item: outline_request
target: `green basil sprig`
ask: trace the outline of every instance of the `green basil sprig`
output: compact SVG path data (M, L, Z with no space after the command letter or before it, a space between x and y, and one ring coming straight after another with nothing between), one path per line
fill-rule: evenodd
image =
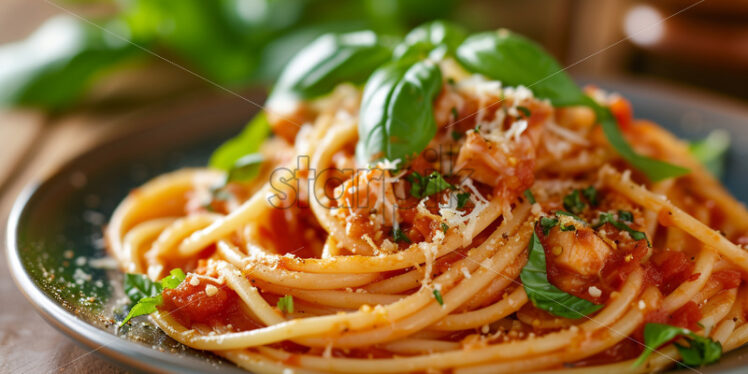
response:
M679 336L684 337L690 345L686 346L676 343L675 345L682 357L683 364L693 367L704 366L718 361L722 353L722 347L720 342L716 342L709 338L698 335L687 329L664 324L654 323L647 323L644 329L644 338L645 350L633 364L634 367L638 366L645 362L646 360L654 350Z
M329 93L338 85L345 82L357 84L363 83L377 67L390 59L392 50L382 43L381 38L371 31L360 31L350 33L334 34L334 33L322 35L295 55L284 69L268 100L269 104L276 101L312 99Z
M262 143L270 135L270 126L264 112L260 112L251 120L240 134L222 144L212 155L209 162L209 166L216 169L227 171L227 177L226 182L248 180L255 178L259 171L259 165L262 161L262 156L256 153L259 149Z
M469 70L500 81L509 86L523 85L529 88L537 97L549 99L554 106L586 105L594 110L608 140L620 155L636 168L646 174L649 179L656 181L689 173L687 169L637 154L626 141L609 109L598 104L584 93L551 56L546 53L539 45L528 39L504 29L497 32L487 32L475 34L467 38L457 50L457 60Z
M396 46L393 54L396 59L404 59L418 56L422 58L428 57L434 60L440 60L448 55L454 55L458 47L465 39L467 35L466 31L461 27L455 24L441 20L437 20L420 25L407 34L402 43Z
M567 293L561 290L549 282L547 276L545 251L537 235L534 231L528 247L529 254L528 261L521 271L520 275L526 294L535 307L547 311L554 315L574 319L579 319L596 311L603 307L603 305L599 305Z
M132 318L137 316L150 314L156 311L158 306L163 303L162 293L163 289L172 289L177 288L186 277L185 273L179 268L170 271L170 275L157 282L152 281L144 275L138 274L125 274L124 288L127 295L134 304L126 317L120 324L121 327Z
M599 218L599 222L592 228L596 229L607 223L609 223L619 230L625 231L635 240L646 240L648 247L651 247L651 243L644 232L635 230L625 223L627 219L630 223L632 220L632 213L625 211L619 211L619 215L618 219L614 214L608 213L600 213Z
M616 151L628 162L637 169L643 172L651 181L658 181L687 174L691 171L689 169L651 158L636 153L623 136L613 115L609 109L600 105L589 97L585 96L583 104L589 106L594 110L606 137Z
M383 158L393 161L397 159L405 160L423 151L436 133L437 128L433 112L433 102L442 85L442 75L439 66L428 60L413 62L408 59L388 63L375 71L366 83L360 108L358 129L359 139L356 149L356 157L363 166Z

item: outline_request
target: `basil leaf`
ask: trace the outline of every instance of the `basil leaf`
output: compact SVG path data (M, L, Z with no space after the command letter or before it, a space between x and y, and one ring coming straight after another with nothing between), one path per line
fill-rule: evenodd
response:
M136 303L144 298L151 297L161 294L162 288L161 283L150 280L146 275L129 273L125 274L124 285L124 291L132 303Z
M584 96L584 104L590 107L595 111L597 118L601 125L604 133L607 139L620 156L637 169L643 172L652 181L658 181L687 174L690 170L682 167L641 155L635 152L628 143L623 136L614 117L609 109L598 104L591 98Z
M598 305L567 293L557 288L548 281L546 270L546 259L543 247L537 235L534 231L528 247L529 254L528 261L521 271L520 276L526 293L528 297L532 302L534 306L557 316L574 319L579 319L596 311L603 307L603 305Z
M267 138L270 133L270 126L267 120L265 113L261 112L254 117L246 126L240 134L222 144L212 155L209 162L209 166L213 168L223 170L229 172L229 180L232 170L239 169L247 165L238 162L245 156L256 153L259 149L263 141ZM236 177L245 177L245 180L255 176L251 173L239 174Z
M264 160L264 156L259 153L253 153L244 156L237 160L233 167L229 171L227 175L226 182L253 180L259 173L261 164Z
M384 65L375 71L366 83L360 108L358 129L359 139L356 149L357 160L364 166L373 161L384 158L390 160L400 159L405 160L423 151L434 136L437 130L433 112L433 102L442 85L442 76L439 66L428 60L411 63L405 59Z
M393 55L396 59L411 58L416 57L423 58L428 57L437 61L442 59L447 55L454 55L458 47L465 39L467 35L466 31L461 27L455 24L441 20L437 20L418 26L407 34L403 42L396 46Z
M173 289L178 287L180 283L186 279L186 275L181 269L177 268L170 271L170 275L165 277L160 281L161 285L164 289Z
M125 290L130 300L134 303L125 319L120 324L121 327L132 318L138 316L152 313L157 310L157 306L162 305L163 301L162 293L163 289L175 289L186 279L186 275L181 269L177 268L171 270L169 275L165 277L158 282L153 282L144 275L134 274L126 274L125 279Z
M586 105L594 110L608 140L616 151L629 163L646 174L649 179L656 181L689 173L687 169L640 155L634 152L621 133L616 121L609 109L601 106L587 96L563 70L558 63L537 44L528 39L505 30L494 32L486 32L472 35L465 40L457 50L457 60L469 70L500 81L507 86L523 85L530 89L537 97L549 99L554 106Z
M718 361L722 353L722 347L720 342L716 342L708 338L694 335L696 336L687 339L690 345L686 346L676 343L675 345L682 357L681 364L692 367L697 367L707 365Z
M153 297L149 297L141 299L130 310L128 314L125 318L120 324L121 327L128 322L131 318L143 315L151 314L157 310L157 306L161 305L163 302L162 294L161 296L160 294Z
M549 99L554 106L580 105L585 95L571 78L566 74L553 57L549 55L536 43L520 35L502 29L497 31L474 34L467 38L457 49L457 58L460 63L469 70L500 81L505 85L510 86L524 85L531 89L536 96Z
M705 168L717 178L721 178L724 173L725 164L727 152L730 146L730 134L723 130L714 130L705 138L701 140L691 142L689 146L690 153L705 166Z
M143 55L141 51L125 41L112 37L105 31L74 18L66 16L57 16L47 21L36 31L26 39L15 43L3 45L0 50L0 105L22 105L35 106L53 110L61 110L77 102L97 77L137 55ZM108 29L112 28L110 24L103 27Z
M682 362L686 365L691 366L702 366L716 362L721 357L722 351L722 347L720 343L716 342L709 338L698 335L687 329L665 324L653 323L647 323L644 328L644 338L645 350L633 364L633 367L639 366L644 363L654 350L679 336L683 336L690 345L686 346L676 343L676 347L683 358Z
M363 83L376 68L391 58L391 50L381 43L380 39L373 31L360 31L349 33L337 34L333 33L322 35L295 55L284 69L268 100L269 103L289 100L310 99L324 95L330 92L338 85L345 82L357 84Z

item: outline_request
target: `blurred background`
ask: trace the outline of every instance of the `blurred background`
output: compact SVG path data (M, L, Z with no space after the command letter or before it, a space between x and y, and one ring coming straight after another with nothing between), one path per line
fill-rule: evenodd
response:
M462 0L87 0L0 0L0 104L7 106L33 106L52 114L78 109L122 107L203 90L211 85L196 78L195 74L231 90L266 86L275 79L284 63L296 50L324 32L367 28L399 36L417 24L437 18L454 20L472 31L508 27L540 42L576 75L633 75L663 78L748 100L748 83L748 67L748 0L671 0L649 1L617 0Z
M53 171L59 164L108 138L158 124L178 112L199 113L205 107L244 111L246 119L257 109L239 95L262 104L265 93L291 54L324 32L370 29L396 36L425 21L440 18L454 21L475 32L504 26L542 43L576 78L658 82L672 87L672 94L695 90L712 94L710 100L742 110L748 109L748 0L462 0L4 0L0 0L0 227L4 228L9 206L24 185ZM0 271L0 297L6 306L0 310L0 349L0 373L9 362L40 361L39 372L66 370L85 372L111 371L116 369L78 347L42 322L14 288L6 272Z
M55 142L45 147L73 153L108 133L113 122L141 122L137 115L186 102L233 96L237 105L254 111L255 106L238 96L251 96L255 102L263 103L263 96L284 65L297 50L324 32L368 29L398 37L420 23L439 18L455 21L473 32L506 26L543 44L576 77L587 81L612 77L676 83L678 88L689 87L721 95L723 101L733 101L745 108L748 101L748 0L338 0L0 0L0 194L15 169L47 138ZM56 140L67 136L75 140L66 143Z

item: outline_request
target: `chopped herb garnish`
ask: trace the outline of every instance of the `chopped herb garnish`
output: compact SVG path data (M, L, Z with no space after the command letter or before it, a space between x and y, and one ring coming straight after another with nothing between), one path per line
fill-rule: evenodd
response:
M411 173L407 178L411 184L410 195L420 199L437 193L446 189L454 189L455 187L446 181L438 172L435 171L425 177L416 172Z
M469 192L463 192L457 194L457 208L460 209L464 208L470 197L471 196Z
M521 112L524 116L525 118L529 118L531 116L531 112L530 109L524 106L517 106L516 109Z
M578 221L582 223L586 223L582 218L572 213L570 213L566 211L556 211L555 214L557 216L568 216L573 218Z
M552 228L558 224L559 220L556 218L545 217L541 217L539 221L542 231L545 236L547 236Z
M644 338L645 350L634 363L632 367L637 367L644 363L649 356L654 350L679 336L684 337L689 346L674 343L682 358L682 363L687 366L692 367L697 367L707 365L716 362L721 357L722 351L722 347L720 342L716 342L709 338L698 335L687 329L664 324L654 323L647 323L644 328Z
M457 131L453 130L451 132L451 136L454 141L458 141L463 135Z
M628 222L633 222L633 215L631 212L623 210L618 210L618 217L621 221Z
M610 213L601 213L599 217L599 223L592 228L596 229L607 223L609 223L616 228L620 230L628 232L632 239L637 240L646 240L648 246L651 247L651 244L644 232L638 231L633 229L622 221L616 219L615 215Z
M536 202L536 200L530 189L528 189L524 191L524 195L528 200L530 203L531 204L535 204Z
M440 291L436 289L434 289L433 292L433 294L437 302L442 306L444 305L442 296Z
M402 230L398 228L395 228L392 235L395 242L399 242L402 241L409 244L412 242Z
M593 207L597 206L599 202L598 200L597 191L593 186L590 186L582 190L582 193L590 205Z
M474 129L475 132L480 132L480 125L476 125Z
M577 214L581 213L585 208L586 204L581 200L580 190L576 189L569 194L564 197L563 201L563 205L566 210L572 213Z
M293 296L291 295L286 295L278 299L277 306L280 311L286 313L293 313L294 311L294 305Z
M446 233L448 231L449 227L447 224L442 222L441 224L441 228L444 233Z
M453 117L453 121L457 121L459 114L455 106L451 108L451 113Z
M125 318L120 324L121 327L132 318L137 316L149 314L155 312L158 306L163 303L162 293L163 289L172 289L177 288L186 277L185 273L180 269L172 269L169 276L164 278L159 282L154 282L144 275L136 274L126 274L125 278L124 287L126 294L134 304Z
M560 230L563 231L576 231L576 227L574 225L570 224L565 226L560 226Z

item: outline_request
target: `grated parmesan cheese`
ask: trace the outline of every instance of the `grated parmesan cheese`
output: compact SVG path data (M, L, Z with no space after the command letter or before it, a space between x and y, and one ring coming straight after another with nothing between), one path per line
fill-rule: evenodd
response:
M470 273L467 268L463 267L462 266L461 271L465 279L470 279L472 275Z

